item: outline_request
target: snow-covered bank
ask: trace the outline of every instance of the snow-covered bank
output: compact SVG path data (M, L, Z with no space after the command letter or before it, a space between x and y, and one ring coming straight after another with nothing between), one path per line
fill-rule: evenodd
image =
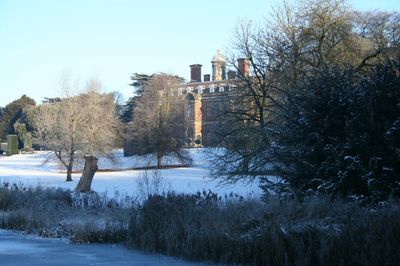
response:
M9 266L12 265L25 266L38 265L56 265L60 266L67 265L111 265L115 266L134 265L146 265L151 266L156 265L181 266L210 265L179 260L174 258L161 255L147 255L138 251L128 250L118 245L82 244L77 245L73 244L69 244L65 241L58 239L45 239L27 235L22 235L0 229L0 264Z
M240 182L234 185L222 185L216 180L208 178L208 169L209 165L206 158L206 152L202 149L193 149L189 151L193 159L193 164L191 167L159 170L163 180L163 187L168 190L172 190L181 193L192 193L211 190L221 195L234 193L244 197L251 196L259 197L260 191L257 183L249 183ZM25 186L59 187L63 188L74 189L80 177L79 173L73 174L73 182L65 182L65 173L62 173L62 169L55 163L42 164L46 157L46 152L38 152L34 154L21 154L8 157L4 156L0 157L0 183L21 183ZM97 172L92 184L92 189L97 192L103 193L107 193L111 196L118 192L121 195L138 195L138 178L143 174L143 170L123 170L125 171L105 172ZM127 169L131 168L151 165L151 158L137 157L122 157L122 151L116 151L114 155L116 159L114 163L101 159L99 161L99 169ZM172 159L170 163L174 163Z

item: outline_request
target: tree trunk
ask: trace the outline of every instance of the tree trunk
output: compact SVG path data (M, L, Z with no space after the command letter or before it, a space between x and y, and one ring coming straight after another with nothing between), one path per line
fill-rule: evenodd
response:
M242 173L244 174L248 174L249 172L249 166L250 160L249 156L245 156L243 157L242 166Z
M72 179L72 175L74 160L74 150L72 150L69 157L69 162L67 168L67 175L66 182L74 181Z
M157 168L161 168L162 164L162 159L163 155L162 151L158 150L157 153Z
M66 182L74 181L72 179L72 166L69 165L67 168L67 173Z
M85 158L85 162L84 171L83 169L82 175L76 188L75 187L75 191L80 192L87 192L91 190L91 184L96 171L98 170L97 162L98 160L95 156L91 156L87 155L83 158Z

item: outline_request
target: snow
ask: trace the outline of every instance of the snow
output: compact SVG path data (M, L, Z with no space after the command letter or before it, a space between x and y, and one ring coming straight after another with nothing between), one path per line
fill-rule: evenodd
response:
M211 265L184 261L161 255L148 255L139 251L129 250L117 245L102 245L98 244L82 245L69 244L67 240L53 239L47 239L26 235L19 235L10 231L0 230L0 265L138 265L179 265L183 266L198 265ZM0 186L5 183L29 186L56 187L65 188L73 190L79 181L80 173L74 173L72 182L65 182L66 176L65 170L55 162L43 164L50 152L41 151L30 154L21 154L10 156L0 156ZM189 151L193 159L193 165L185 168L171 168L159 170L165 190L174 191L178 193L194 193L200 191L212 191L221 195L233 193L244 197L248 196L257 197L261 194L257 183L238 183L234 185L222 185L217 181L208 177L209 162L207 160L207 152L203 149L193 149ZM144 170L134 170L134 168L154 165L154 158L148 157L123 157L122 150L116 150L114 154L115 159L113 163L102 158L99 159L99 168L109 171L98 171L95 175L92 185L92 190L113 197L128 195L134 197L140 194L139 182ZM177 164L172 158L166 158L169 164ZM148 175L152 176L152 171L148 170Z
M9 231L0 230L0 265L7 265L128 265L178 265L182 266L201 265L211 265L184 261L161 255L150 255L137 251L129 250L117 245L102 245L98 244L82 245L69 244L67 240L53 239L44 239L27 235L19 235ZM248 183L240 182L234 185L222 184L218 181L208 177L210 163L207 159L207 153L205 149L190 149L189 153L193 159L193 165L185 168L171 168L159 170L162 180L162 185L166 191L174 191L178 193L194 193L200 191L212 191L221 195L233 193L245 197L258 197L261 192L257 183ZM73 182L65 182L66 176L65 170L54 162L43 164L50 152L40 151L33 154L21 154L10 156L0 156L0 186L5 182L11 184L15 183L29 186L56 187L74 189L80 177L79 173L73 174ZM128 195L134 197L140 194L139 180L143 174L143 170L133 170L135 168L155 165L155 160L151 156L143 157L123 157L122 150L118 150L113 153L115 158L114 162L100 158L98 163L100 169L105 169L109 171L98 171L95 175L92 185L92 190L113 197ZM176 161L167 157L167 164L176 164ZM148 175L152 176L152 170L148 170Z
M233 185L226 184L222 184L217 180L209 178L208 169L210 165L207 159L207 153L205 149L190 149L189 152L193 160L193 165L186 168L172 168L159 170L162 177L163 186L164 190L180 193L193 193L210 190L222 196L226 194L228 195L232 193L245 197L258 197L261 193L257 183L239 182ZM19 154L8 157L4 156L0 156L0 184L5 182L10 183L22 184L26 186L61 187L61 188L74 189L80 177L79 173L73 174L73 182L65 182L66 175L64 169L54 162L43 164L49 152L40 151L33 154ZM116 170L114 171L98 171L95 175L92 185L92 190L101 193L106 193L111 196L116 194L134 196L139 194L138 180L143 174L143 170L126 170L129 169L154 165L155 159L148 156L144 157L133 156L131 157L123 157L122 150L118 150L113 153L115 158L114 162L100 158L98 164L100 169ZM168 164L176 164L175 160L166 158ZM148 175L152 176L152 170L148 170Z
M145 254L139 251L129 250L117 245L85 244L68 244L68 242L61 239L44 239L29 235L21 235L5 230L0 230L0 265L17 265L21 266L28 265L57 265L61 266L68 265L113 265L117 266L134 265L144 265L153 266L157 265L176 266L180 266L211 265L192 262L187 262L174 258L161 255L151 255Z

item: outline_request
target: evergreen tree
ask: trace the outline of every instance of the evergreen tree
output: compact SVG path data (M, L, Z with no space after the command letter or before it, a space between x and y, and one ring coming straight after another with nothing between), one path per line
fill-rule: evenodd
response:
M25 95L22 96L22 97L6 105L3 109L2 114L0 118L0 140L5 142L7 134L15 134L17 133L14 126L20 119L20 123L26 123L25 115L24 113L26 109L32 106L36 106L36 102L32 99ZM29 125L24 125L27 126L28 131L32 130ZM20 145L18 146L22 147L22 141L23 140L19 139Z
M331 194L335 196L345 197L351 195L363 196L381 199L391 195L400 196L400 95L400 79L399 75L400 67L398 63L391 62L376 67L369 76L360 76L349 70L326 69L318 76L310 77L289 95L285 113L281 113L281 121L275 128L273 151L278 172L286 180L297 195L303 195L308 192L313 193Z
M122 108L120 114L120 118L121 122L126 123L130 122L133 118L133 114L137 101L143 93L145 85L146 85L148 81L153 75L150 75L138 73L134 73L131 77L132 83L128 84L133 87L134 87L134 96L130 97L126 103Z

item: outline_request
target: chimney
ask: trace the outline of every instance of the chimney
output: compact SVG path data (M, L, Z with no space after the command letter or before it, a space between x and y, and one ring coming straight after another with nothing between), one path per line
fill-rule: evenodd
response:
M240 76L249 77L250 73L249 63L248 59L244 58L241 58L237 60L238 64L238 75Z
M203 78L204 82L206 82L210 81L210 74L206 74L202 76L204 77Z
M201 82L201 69L202 65L200 64L192 64L194 65L190 65L191 71L191 82Z

